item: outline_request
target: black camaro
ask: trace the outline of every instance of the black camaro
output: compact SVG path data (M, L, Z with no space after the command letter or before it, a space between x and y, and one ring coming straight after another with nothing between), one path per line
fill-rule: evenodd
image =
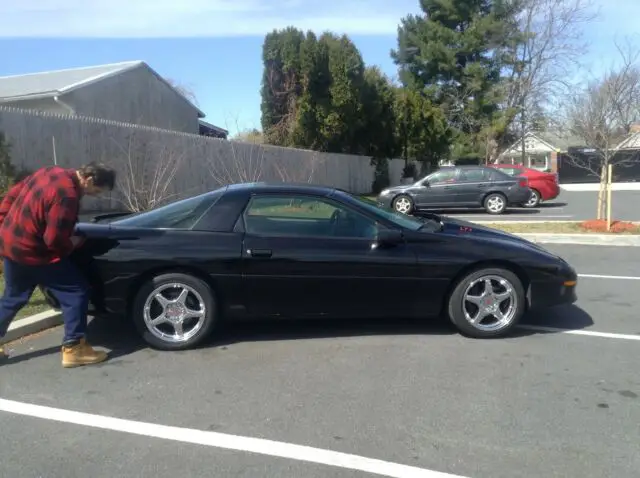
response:
M210 335L222 319L293 317L381 318L386 317L428 318L446 315L463 335L481 338L507 335L528 309L576 302L577 273L563 259L526 240L513 235L471 223L437 215L416 218L401 214L340 190L308 185L250 183L232 185L141 213L97 216L91 223L79 223L76 230L88 239L72 256L92 281L91 316L121 315L131 317L144 340L156 349L175 350L191 348ZM47 295L52 307L57 304Z

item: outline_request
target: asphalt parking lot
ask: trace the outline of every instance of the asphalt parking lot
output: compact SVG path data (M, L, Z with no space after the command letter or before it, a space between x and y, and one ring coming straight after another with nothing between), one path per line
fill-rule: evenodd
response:
M466 340L445 324L398 321L370 324L330 322L243 325L227 330L215 342L197 350L175 353L156 352L143 346L124 323L91 322L92 341L113 350L113 359L104 365L70 370L61 369L58 355L61 330L55 329L11 345L14 356L0 371L0 476L9 478L214 476L296 478L391 476L443 478L457 476L479 478L552 477L638 477L640 432L640 346L638 248L551 245L547 247L573 263L580 274L578 304L539 312L526 318L526 324L511 338L495 340ZM29 403L48 408L31 410Z
M582 192L562 191L557 198L547 203L543 203L537 208L510 208L502 215L488 215L482 209L468 210L450 210L437 211L444 214L462 218L466 220L477 221L579 221L595 218L597 209L597 192L586 191ZM613 191L612 196L612 217L617 220L640 221L640 210L637 206L640 202L640 191Z

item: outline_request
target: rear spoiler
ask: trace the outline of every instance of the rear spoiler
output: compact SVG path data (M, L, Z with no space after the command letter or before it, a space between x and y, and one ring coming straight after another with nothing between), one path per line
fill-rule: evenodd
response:
M102 214L92 217L90 221L92 223L96 223L101 221L102 220L110 219L115 218L132 214L131 212L112 212L114 213L110 213Z

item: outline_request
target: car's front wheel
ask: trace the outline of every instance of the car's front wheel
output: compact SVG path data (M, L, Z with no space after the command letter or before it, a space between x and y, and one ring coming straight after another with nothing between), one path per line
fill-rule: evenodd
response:
M414 204L413 199L409 196L405 194L401 194L394 199L392 205L394 209L398 212L403 214L407 214L407 215L412 213L414 209Z
M471 272L457 282L449 298L448 309L448 314L451 321L463 335L476 338L485 338L503 336L509 333L517 324L526 310L526 297L524 288L518 276L509 270L502 268L482 268Z
M152 347L163 350L181 350L193 348L209 336L217 321L217 306L214 292L208 284L200 278L185 273L165 273L152 278L142 286L135 298L132 312L135 325L142 338Z

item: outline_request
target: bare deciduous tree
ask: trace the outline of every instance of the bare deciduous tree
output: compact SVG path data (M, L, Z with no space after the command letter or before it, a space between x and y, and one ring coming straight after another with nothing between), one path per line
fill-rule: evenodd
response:
M276 176L281 182L298 183L313 183L316 172L323 161L320 153L313 151L307 151L308 157L295 158L295 164L293 164L293 160L285 163L284 159L275 159L273 165Z
M165 78L166 81L176 90L182 95L198 107L198 100L194 90L190 87L184 84L180 83L175 80L171 78Z
M156 148L138 139L134 133L129 136L127 146L117 144L123 155L115 159L118 163L118 188L122 196L119 200L128 211L135 212L144 211L158 206L180 195L171 191L175 177L184 161L184 152L177 152L164 144Z
M564 94L571 89L568 80L580 65L580 59L587 51L587 43L583 41L583 28L595 18L592 0L522 0L522 7L519 18L519 27L525 38L511 53L513 66L506 84L506 107L516 115L511 127L516 126L517 134L523 137L531 126L533 118L531 112L537 109L545 109L551 105L544 101L553 103L555 98Z
M615 167L624 167L636 158L619 152L619 145L630 133L630 126L640 120L640 50L630 44L625 48L616 45L620 54L620 65L612 67L599 79L591 82L582 90L571 96L566 109L566 129L573 136L580 139L586 147L592 151L594 156L590 159L574 154L568 156L569 161L576 166L587 170L600 177L600 188L597 215L598 220L603 218L606 205L605 192L608 165Z
M210 174L216 183L221 186L234 183L255 182L262 181L264 177L265 163L264 147L258 143L228 141L231 153L229 156L223 155L209 159L208 166Z
M256 129L248 129L250 130L241 131L237 133L230 139L234 141L251 143L256 144L260 144L264 143L264 136L262 132Z
M319 166L324 161L320 153L312 151L304 151L296 155L288 154L285 150L277 152L278 147L271 147L275 150L266 156L266 147L259 143L247 141L243 142L228 141L230 156L212 158L208 164L211 177L220 185L247 182L269 181L295 183L309 183L313 182Z

